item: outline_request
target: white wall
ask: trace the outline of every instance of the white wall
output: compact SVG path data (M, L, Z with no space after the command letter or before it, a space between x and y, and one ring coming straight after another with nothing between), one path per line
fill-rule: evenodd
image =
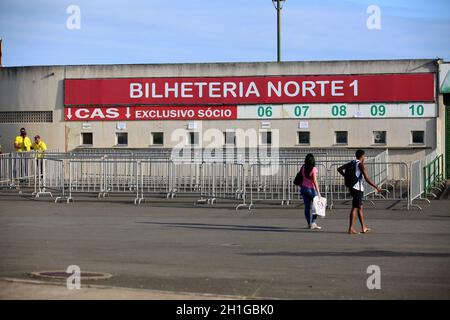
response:
M296 75L388 73L438 72L435 60L388 60L386 61L345 61L261 63L189 64L71 66L48 66L0 68L0 111L53 111L53 123L20 123L12 124L0 123L0 141L4 152L12 149L12 142L21 127L26 127L30 135L40 134L50 147L62 150L70 150L79 146L83 122L63 122L63 79L68 78L140 77L201 76ZM413 157L435 147L442 140L437 133L437 120L432 118L426 119L309 119L309 130L311 134L311 147L334 147L334 131L339 130L349 131L349 147L377 147L372 145L372 131L385 129L388 133L388 147L393 148L391 154L409 154ZM149 147L151 131L161 131L165 133L165 147L171 147L175 144L170 142L170 136L174 129L186 127L188 121L170 121L152 122L136 121L126 123L129 140L129 147L138 148ZM94 139L94 147L113 147L115 143L116 122L91 122ZM293 147L297 145L298 120L271 120L271 128L280 130L280 147ZM203 121L203 129L216 128L222 131L231 128L260 128L260 120L237 120L235 121ZM418 148L410 144L410 130L426 130L426 144Z

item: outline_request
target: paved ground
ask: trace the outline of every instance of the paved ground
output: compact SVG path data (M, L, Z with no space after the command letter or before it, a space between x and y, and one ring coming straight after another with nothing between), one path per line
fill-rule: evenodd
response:
M435 201L430 205L423 204L424 211L411 211L370 209L366 210L368 225L374 229L372 234L350 236L346 234L348 208L341 204L320 222L325 230L317 232L305 230L302 210L294 207L286 209L275 205L255 209L250 213L246 210L236 212L230 204L218 204L214 206L194 207L191 203L164 199L138 206L116 199L104 202L80 201L73 204L55 204L44 199L36 200L9 195L0 197L0 277L21 278L26 279L28 272L59 269L64 270L70 265L79 265L82 271L108 272L114 275L112 279L97 281L96 285L168 291L232 295L242 298L288 298L311 299L320 298L355 299L376 298L385 299L400 298L450 299L450 199ZM381 290L368 290L366 285L367 275L366 270L369 265L378 265L381 269ZM6 286L0 286L1 298L16 297Z

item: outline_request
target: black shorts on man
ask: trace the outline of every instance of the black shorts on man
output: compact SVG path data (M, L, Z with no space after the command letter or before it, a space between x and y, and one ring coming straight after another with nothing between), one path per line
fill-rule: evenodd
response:
M350 188L350 193L352 197L352 207L355 208L360 208L362 205L363 204L363 200L364 192L362 191L357 190L353 188Z

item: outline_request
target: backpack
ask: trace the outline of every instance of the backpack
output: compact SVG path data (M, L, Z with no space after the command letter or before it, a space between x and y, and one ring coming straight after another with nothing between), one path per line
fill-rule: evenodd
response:
M353 160L353 161L348 162L345 166L344 179L344 183L346 187L351 188L358 182L361 177L362 176L357 177L356 174L356 169L355 167L356 161Z
M297 186L302 186L303 182L303 176L302 172L303 166L302 166L298 173L297 172L296 176L293 181L293 184Z

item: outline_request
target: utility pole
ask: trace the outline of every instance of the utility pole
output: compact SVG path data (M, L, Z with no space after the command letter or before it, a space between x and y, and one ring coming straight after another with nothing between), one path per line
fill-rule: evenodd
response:
M277 12L277 62L281 62L281 11L286 0L272 0L273 3Z
M1 67L3 66L2 61L2 43L3 45L2 41L3 41L0 37L0 67Z

